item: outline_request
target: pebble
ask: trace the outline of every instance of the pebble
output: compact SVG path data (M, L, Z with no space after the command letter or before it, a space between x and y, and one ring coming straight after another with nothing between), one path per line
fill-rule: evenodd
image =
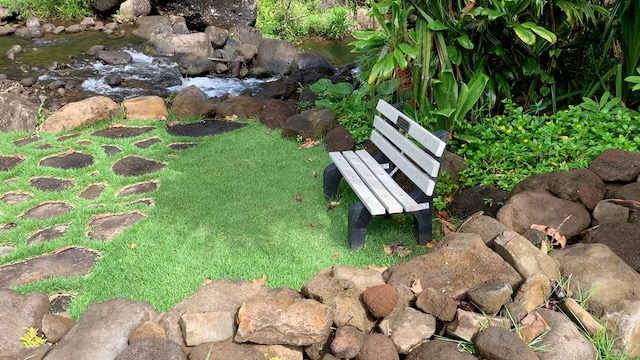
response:
M22 86L29 87L35 85L37 81L37 78L33 77L29 77L21 80L19 82Z

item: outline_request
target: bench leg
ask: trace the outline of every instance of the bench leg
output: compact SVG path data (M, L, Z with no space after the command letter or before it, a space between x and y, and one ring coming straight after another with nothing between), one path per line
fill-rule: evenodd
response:
M427 197L418 187L409 194L416 202L421 203L428 202L430 208L412 213L414 220L414 234L418 242L418 244L423 245L432 240L432 213L433 203L432 198Z
M364 245L368 226L373 217L364 205L362 201L358 201L349 209L348 216L348 239L351 250L356 250L360 248Z
M337 195L338 188L341 180L344 177L333 163L327 166L324 171L323 176L323 191L325 196L329 199L335 199Z

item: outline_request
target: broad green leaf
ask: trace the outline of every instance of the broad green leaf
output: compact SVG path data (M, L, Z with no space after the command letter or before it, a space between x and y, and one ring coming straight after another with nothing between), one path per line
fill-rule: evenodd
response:
M476 143L480 142L480 139L477 137L471 135L461 134L454 134L454 138L458 139L459 140L464 141L468 143Z
M462 120L478 101L482 94L489 79L489 77L483 73L475 73L469 82L468 86L464 84L461 85L461 93L458 100L457 109L455 116L456 121Z
M395 62L399 65L402 70L406 69L408 65L408 63L403 52L398 48L397 48L393 51L394 59L395 57Z
M327 87L332 84L330 80L328 79L320 79L315 83L311 85L310 86L310 90L317 94L321 93L325 91L326 91Z
M411 58L415 60L418 56L418 52L416 48L408 43L404 42L402 42L398 44L399 49L405 54Z
M390 78L393 73L395 69L395 60L393 54L394 53L389 53L385 58L383 70L381 73L381 80L387 79Z
M398 88L400 84L400 79L392 79L390 80L384 81L377 86L376 88L376 92L381 95L384 96L390 95L394 93Z
M489 53L492 54L493 54L499 57L504 57L506 54L506 52L504 48L499 45L494 45L489 48Z
M456 110L455 108L444 108L446 109L441 109L435 110L431 112L432 114L439 115L449 118Z
M448 48L448 52L451 62L455 64L455 65L459 65L462 61L462 55L455 45L450 45Z
M523 73L523 75L528 77L532 75L536 75L540 73L541 67L540 69L540 64L533 58L528 58L523 65L522 69Z
M523 27L532 30L535 34L539 36L548 42L554 45L557 41L557 36L552 32L531 22L526 22L521 24L522 26Z
M497 10L486 9L482 11L481 14L487 16L490 21L493 21L500 17L507 15L507 13L503 11Z
M449 29L443 22L439 20L434 20L436 21L429 22L427 26L428 28L429 29L433 31L438 31L447 30Z
M384 59L380 59L373 65L370 73L368 79L368 83L371 84L375 83L380 76L383 70L385 63Z
M438 108L440 109L451 108L455 108L458 98L458 85L452 70L446 70L440 73L439 79L434 79L433 86L434 97Z
M522 41L526 44L533 46L535 43L536 38L534 34L531 30L526 28L519 24L516 24L513 28L516 34L520 39Z
M456 39L460 44L462 47L468 50L470 50L474 48L474 44L473 43L467 34L463 34Z
M328 95L333 96L345 96L350 95L353 91L353 87L351 83L345 82L340 82L342 83L332 84L327 88L327 91Z

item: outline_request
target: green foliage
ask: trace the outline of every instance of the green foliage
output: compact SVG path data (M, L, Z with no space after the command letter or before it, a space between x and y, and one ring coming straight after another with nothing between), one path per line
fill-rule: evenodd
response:
M625 82L626 81L630 83L633 84L632 91L640 91L640 76L639 76L629 76L625 78ZM640 67L636 69L636 72L640 75Z
M585 102L579 106L571 106L566 110L550 115L533 115L524 113L522 107L517 107L509 101L505 101L506 114L486 119L480 123L467 123L459 130L475 138L474 142L459 142L454 150L465 158L466 168L461 175L463 185L470 186L481 184L497 184L505 189L509 189L518 182L528 176L539 173L587 167L594 158L607 148L616 148L636 151L640 150L640 116L635 112L619 107L609 107L610 102L605 97L598 103Z
M47 340L43 337L39 335L39 330L33 327L26 328L22 328L26 331L19 339L25 348L34 348L46 344Z
M91 15L88 0L40 0L36 1L30 0L0 0L0 6L6 6L22 18L26 18L30 16L35 16L47 19L52 18L65 20L76 19Z

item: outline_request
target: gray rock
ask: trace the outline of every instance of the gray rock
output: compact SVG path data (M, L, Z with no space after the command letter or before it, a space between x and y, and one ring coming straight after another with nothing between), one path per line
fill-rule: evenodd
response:
M457 344L453 342L442 340L430 340L425 342L411 351L406 358L406 360L476 360L476 357L468 353L461 351Z
M596 350L591 342L586 339L579 330L567 316L561 313L542 308L537 311L547 323L550 329L541 339L537 345L545 350L536 352L537 355L540 360L595 360L597 356Z
M154 35L165 34L173 34L173 30L172 26L168 17L160 16L144 16L138 17L135 21L138 26L138 28L132 31L131 34L136 37L140 38L147 41L151 40ZM109 23L105 27L109 30Z
M568 238L577 235L589 226L591 218L588 212L582 204L577 203L555 197L550 192L537 190L523 192L511 197L509 201L501 208L497 215L497 219L511 229L521 234L533 224L539 224L553 227L554 229L558 229L559 225L563 224L559 231Z
M270 39L264 39L258 48L257 63L263 68L275 75L284 75L289 74L298 68L297 61L297 51L292 43L286 40Z
M24 347L19 339L25 332L25 328L33 328L42 329L42 317L49 312L49 301L47 296L43 293L33 293L25 296L19 294L13 290L6 288L0 288L0 357L5 356L17 356L20 351Z
M472 233L480 235L485 244L490 248L494 248L494 241L497 236L509 230L505 225L493 218L485 215L478 215L464 221L463 224L458 231L464 233Z
M134 19L139 16L143 16L148 15L151 11L151 5L149 0L127 0L120 4L120 15L123 19L128 20Z
M186 55L205 59L209 57L213 54L213 49L208 37L203 31L199 33L179 34L170 37L169 42L173 47L173 53L176 55Z
M253 45L257 47L261 44L264 39L260 31L256 27L238 24L233 26L229 30L229 34L241 44L249 44Z
M473 340L478 350L479 355L484 359L489 360L511 360L515 359L524 360L537 360L538 358L534 352L514 333L501 327L494 327L492 326L478 333L477 337Z
M78 322L60 341L57 345L47 356L47 360L59 360L89 358L96 360L107 359L113 359L127 347L129 334L144 322L149 320L157 315L155 309L147 303L120 298L116 298L100 303L93 304L87 309Z
M557 172L552 173L548 173L536 174L528 177L524 179L515 185L511 191L510 196L511 197L523 192L533 190L549 190L549 184L555 181L555 177L557 176Z
M592 161L589 169L598 175L603 181L623 181L627 182L636 181L640 173L640 153L616 149L607 149Z
M640 272L640 225L629 223L611 223L602 225L587 234L583 240L586 243L600 243L606 245L617 255L635 270Z
M360 351L364 343L365 335L363 332L352 326L344 326L336 328L335 336L331 344L331 353L339 358L346 359L354 358Z
M118 74L115 74L113 73L106 76L105 81L109 86L119 86L123 81L122 77Z
M206 313L197 313L183 314L180 320L183 335L188 346L196 346L203 343L210 342L218 342L228 340L233 336L234 328L234 320L231 312L208 312Z
M130 345L138 341L147 339L154 338L166 339L166 333L163 327L157 323L153 321L146 321L134 330L130 335L128 339L128 342Z
M182 14L190 28L201 30L208 26L214 25L223 28L228 29L235 25L252 26L255 24L257 17L257 2L254 0L192 0L188 2L163 0L154 2L155 7L161 12Z
M358 360L399 360L399 356L393 343L389 338L381 334L375 333L367 335L360 352L357 357Z
M406 354L416 346L429 339L435 333L436 327L436 318L431 315L424 313L410 307L405 307L395 318L391 326L391 339L400 354Z
M447 333L455 337L469 341L471 341L480 330L490 327L501 327L506 329L510 329L512 324L510 319L504 317L492 316L458 309L455 320L446 324L446 329Z
M435 316L438 319L445 322L452 321L456 315L457 305L455 299L452 297L441 293L432 288L427 288L420 293L416 299L415 303L416 307L428 314Z
M527 279L537 273L545 275L550 279L556 279L559 272L556 264L554 260L534 246L530 241L517 233L512 231L506 231L495 239L495 251L520 274L523 278Z
M574 170L557 172L553 180L548 185L551 192L558 197L564 199L572 201L580 201L587 209L592 210L599 201L604 199L605 191L605 185L597 174L586 169L576 169Z
M26 87L30 87L36 84L37 82L37 78L35 77L28 77L23 79L19 82L22 86Z
M305 111L299 114L292 116L285 121L281 135L286 138L294 138L301 136L304 138L318 138L324 136L331 130L339 126L339 122L336 113L329 109L320 107L314 109Z
M185 57L180 59L179 68L180 73L185 76L198 76L205 75L213 71L214 67L216 63L211 60L203 58Z
M95 58L104 62L107 64L116 65L122 65L130 63L133 60L131 54L121 51L100 50L95 53Z
M65 32L68 33L77 33L83 31L83 27L81 25L77 24L73 24L65 28Z
M484 313L493 315L499 312L503 305L509 301L513 292L512 287L504 281L498 280L490 280L468 291L467 295L471 302L475 305Z
M604 200L599 202L596 206L593 211L592 216L598 226L599 225L613 223L626 223L629 219L630 213L630 209L626 207Z
M92 9L98 12L103 13L110 13L115 12L118 8L118 7L121 2L121 0L90 0L89 2Z
M513 302L519 304L529 313L545 303L546 300L550 298L551 291L552 289L550 281L548 277L540 273L536 273L526 279L524 283L519 288L514 298Z
M80 26L81 26L85 29L92 27L96 25L96 22L94 18L90 17L86 17L80 22Z
M15 34L16 29L14 26L10 25L1 25L0 28L0 36L4 36L13 34L14 32Z
M64 86L65 84L65 82L61 80L53 80L47 87L51 90L55 90Z
M222 48L225 44L229 35L229 31L225 29L219 28L215 26L209 26L203 31L208 35L212 45L215 48Z
M243 61L247 63L251 61L257 54L257 48L255 45L247 44L242 44L237 47L235 51L235 55L236 57L240 57Z
M635 201L640 201L640 181L633 183L627 184L621 187L616 193L616 197L620 199L630 200Z
M94 56L98 51L106 49L104 45L94 45L88 49L86 53L89 55Z
M56 26L50 23L45 23L42 27L46 34L51 33L56 28Z
M172 341L156 338L151 338L138 341L129 346L118 355L114 360L155 360L159 359L168 360L188 360L182 349L179 345Z
M17 44L15 45L13 45L5 54L5 55L16 54L23 52L23 48L21 45Z
M447 235L428 253L406 262L394 265L385 271L384 276L390 285L405 285L410 286L416 279L420 279L423 288L431 288L438 289L443 294L456 298L461 297L469 290L489 280L496 279L504 280L513 287L519 285L522 280L519 274L497 254L487 248L478 234L452 233ZM472 278L469 274L473 274Z
M53 344L58 342L76 323L76 321L68 317L58 315L50 314L45 314L42 319L42 329L41 329L47 340L49 342Z
M0 107L2 110L0 113L0 132L11 132L15 131L28 132L34 131L36 127L36 122L39 106L17 95L6 93L4 94L0 94Z

